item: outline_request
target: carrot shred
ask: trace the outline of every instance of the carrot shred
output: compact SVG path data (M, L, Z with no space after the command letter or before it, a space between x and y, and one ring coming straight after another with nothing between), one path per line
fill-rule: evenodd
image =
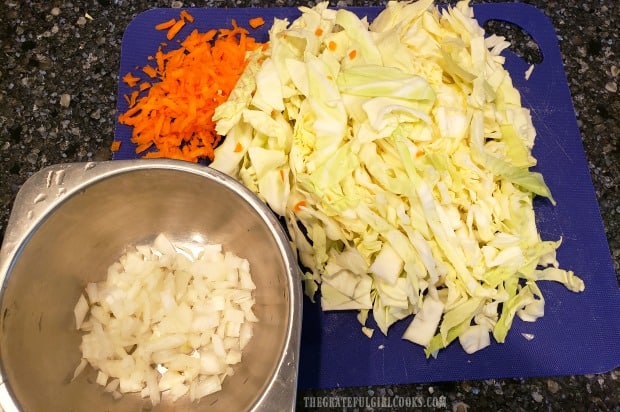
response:
M417 151L415 156L417 157L415 158L419 158L423 156L424 156L425 152L424 154L424 151L420 151L422 150L418 151Z
M248 35L248 30L240 27L233 20L231 28L223 28L202 33L195 29L178 43L177 49L169 49L162 43L156 52L148 59L150 63L138 68L153 80L133 83L136 90L125 97L130 108L119 115L118 122L132 127L131 140L136 146L135 152L146 158L165 158L180 159L195 162L205 159L213 160L214 150L223 138L216 133L212 117L216 107L225 102L245 68L247 51L259 49L265 46ZM191 15L182 13L181 18L168 30L168 34L183 27L179 22L191 22Z
M177 21L177 20L173 18L169 20L158 24L155 27L156 30L166 30L171 28Z
M168 40L172 40L180 31L184 26L186 24L185 20L181 19L181 20L176 21L174 25L169 29L166 35L166 36Z
M293 210L297 212L301 211L303 207L305 207L307 204L305 200L300 200L302 201L299 201L294 205Z
M261 17L256 17L249 20L249 26L254 29L255 29L264 25L265 24L265 20Z
M348 55L351 60L355 59L356 55L357 55L357 51L354 49L350 51Z
M128 102L130 107L135 105L139 95L139 91L135 90L133 91L132 91L130 96L129 97L129 102Z
M147 65L142 68L142 71L150 77L153 78L157 77L157 71L154 67Z
M337 45L334 41L330 41L328 44L328 47L330 51L335 51L337 49Z
M122 80L130 87L134 87L140 80L140 78L135 76L130 72L129 72L123 76Z
M242 151L243 151L243 145L242 147L241 143L237 142L237 143L234 149L234 152L238 153Z
M320 37L323 33L323 29L319 27L315 30L315 33L314 34L318 37Z
M194 17L186 10L182 10L180 13L180 17L184 20L190 23L191 23L194 21Z
M145 143L138 146L137 147L135 151L137 152L135 153L141 153L147 150L152 146L152 142L148 142L150 143Z
M116 152L120 149L121 143L121 141L115 140L111 143L110 149L112 152Z

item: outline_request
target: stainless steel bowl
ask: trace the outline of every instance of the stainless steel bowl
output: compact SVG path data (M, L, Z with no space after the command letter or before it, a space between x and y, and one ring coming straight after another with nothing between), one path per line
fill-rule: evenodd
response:
M139 394L127 394L117 401L94 382L96 374L90 367L76 381L70 382L74 369L79 362L81 334L75 330L73 307L87 283L104 279L109 265L118 259L128 245L151 241L161 231L178 241L204 239L209 243L217 243L249 260L256 289L255 312L259 320L234 374L225 380L222 391L192 403L184 397L173 403L165 397L152 411L190 411L294 410L301 318L301 287L297 274L298 268L288 240L274 215L258 198L232 178L207 167L172 160L140 160L58 165L42 170L27 181L17 196L0 254L0 406L6 411L48 412L61 411L132 411L151 410L150 400L140 398Z

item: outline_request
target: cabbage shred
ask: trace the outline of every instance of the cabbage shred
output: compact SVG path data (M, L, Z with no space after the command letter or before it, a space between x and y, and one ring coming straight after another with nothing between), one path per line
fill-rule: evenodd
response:
M229 99L216 110L217 133L227 136L210 165L239 179L284 218L305 272L303 276L306 294L313 298L320 289L322 310L359 310L363 328L370 310L380 331L386 335L392 323L414 315L403 337L424 347L428 357L457 339L469 354L490 344L490 336L503 343L515 316L530 322L544 315L544 299L537 282L554 279L573 291L582 291L585 283L570 271L560 269L555 254L561 242L542 240L537 230L532 200L537 194L556 204L541 174L529 169L537 163L531 152L536 134L528 109L523 107L500 53L510 45L501 37L485 35L466 0L442 11L429 0L390 2L372 23L344 9L330 9L327 2L300 8L301 16L292 22L275 18L269 33L269 48L249 54L249 64Z

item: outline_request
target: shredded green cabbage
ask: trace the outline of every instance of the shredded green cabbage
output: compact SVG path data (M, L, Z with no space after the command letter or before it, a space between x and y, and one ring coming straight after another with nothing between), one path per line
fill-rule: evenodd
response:
M500 53L508 45L501 37L486 37L466 0L441 11L429 0L410 3L391 1L372 23L344 9L330 9L327 2L300 8L301 16L292 22L276 19L269 33L269 48L249 55L249 65L227 102L216 109L217 132L227 136L211 165L241 180L285 220L304 271L305 291L312 299L320 289L322 310L357 309L365 335L373 334L366 326L369 309L384 335L395 321L413 316L403 338L423 346L428 357L457 339L469 354L490 345L490 336L503 343L516 315L528 322L544 315L544 300L536 282L540 280L556 280L576 292L584 290L584 283L570 271L561 270L554 254L561 241L543 241L537 231L532 201L536 194L555 203L542 175L529 169L537 163L531 153L536 135L528 109L523 107Z

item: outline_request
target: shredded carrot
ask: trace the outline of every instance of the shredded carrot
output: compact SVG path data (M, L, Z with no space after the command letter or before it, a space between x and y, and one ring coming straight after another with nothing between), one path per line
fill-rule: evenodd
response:
M174 25L169 29L166 35L166 36L168 40L172 40L179 32L184 26L185 24L185 20L181 19L181 20L176 21Z
M280 169L279 174L280 172L280 177L283 182L285 181L285 174L283 169Z
M245 68L247 51L257 49L264 46L248 35L248 30L240 27L233 20L231 28L223 28L202 33L195 29L186 37L179 42L177 48L169 50L162 44L141 70L154 80L137 85L137 89L127 98L130 107L118 116L119 122L132 127L131 142L136 145L136 153L148 158L172 158L195 162L206 159L213 160L214 149L221 141L222 137L215 132L215 124L212 120L215 108L225 101ZM190 21L189 16L182 17L180 21Z
M135 90L130 93L132 94L126 94L123 96L129 107L131 107L136 104L137 99L139 95L139 91Z
M182 19L190 23L191 23L194 21L194 17L188 12L186 10L182 10L180 13L180 15L181 19Z
M330 41L328 44L328 47L330 51L335 51L337 47L337 45L334 41Z
M141 79L137 77L132 74L132 73L129 72L123 76L122 80L130 87L134 87L140 80Z
M173 18L169 20L158 24L155 27L156 30L166 30L171 28L177 21L177 20Z
M129 106L134 106L139 96L139 91L135 90L133 91L132 91L130 96L129 97Z
M315 30L315 34L318 38L319 37L323 34L323 29L319 27Z
M264 25L265 24L265 20L261 17L256 17L249 20L249 26L254 29L255 29Z
M136 152L139 153L143 152L147 150L152 146L152 142L148 142L143 144L142 144L137 147Z
M153 78L157 77L157 70L151 66L147 65L142 68L142 71L146 74L151 78Z
M111 143L110 149L112 152L116 152L120 149L121 143L121 141L115 140Z
M418 151L417 150L415 157L416 155L416 159L417 158L424 156L424 151L420 151L422 150Z
M357 55L357 51L354 49L350 51L348 55L351 60L355 59L356 55Z
M293 210L297 212L301 211L301 209L307 205L306 201L305 200L301 200L294 205Z
M237 143L234 149L234 152L238 153L242 151L243 151L243 145L242 147L241 143L237 142Z

